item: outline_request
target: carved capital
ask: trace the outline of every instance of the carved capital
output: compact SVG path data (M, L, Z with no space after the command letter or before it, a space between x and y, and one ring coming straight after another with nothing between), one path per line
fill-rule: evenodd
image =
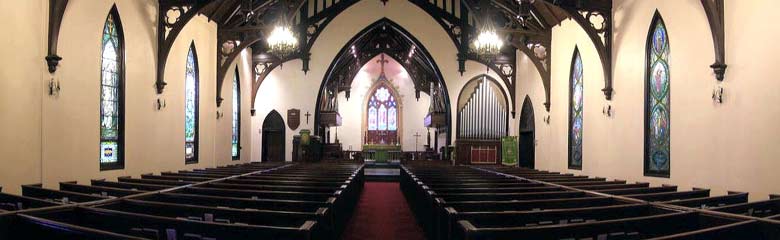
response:
M718 81L723 81L727 65L723 63L715 63L711 65L710 66L715 74Z
M63 59L59 56L55 55L48 55L50 56L46 56L45 59L47 63L49 73L54 73L57 69L58 63Z
M160 79L155 83L156 86L157 94L162 94L164 89L167 84L164 80Z

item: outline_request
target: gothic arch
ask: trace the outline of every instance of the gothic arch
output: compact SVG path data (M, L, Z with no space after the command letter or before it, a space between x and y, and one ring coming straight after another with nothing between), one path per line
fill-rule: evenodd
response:
M447 125L451 126L451 122L449 95L444 79L434 59L422 43L402 27L388 18L382 18L363 29L345 44L334 58L324 75L318 93L316 105L314 123L318 126L314 128L315 134L322 134L324 128L320 127L321 106L323 103L323 96L326 91L335 89L335 92L345 92L348 98L350 94L350 89L348 88L336 85L340 79L346 79L351 82L358 70L376 55L383 54L392 58L406 69L415 84L415 88L419 97L419 92L429 92L428 86L422 86L432 83L439 84L443 94L442 98L447 111L446 117ZM424 77L416 77L413 70L400 57L393 53L385 51L366 52L358 57L359 61L355 60L350 49L354 46L367 43L370 39L378 31L385 31L393 34L394 40L415 48L416 52L414 61L423 66ZM452 135L451 131L447 131L447 142L451 141ZM344 66L351 66L345 69Z

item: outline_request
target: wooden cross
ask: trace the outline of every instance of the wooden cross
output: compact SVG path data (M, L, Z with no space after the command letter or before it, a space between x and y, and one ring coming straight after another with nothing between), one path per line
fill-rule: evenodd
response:
M380 55L380 60L377 60L378 63L380 63L381 69L381 74L384 74L385 70L385 63L387 63L390 61L386 60L385 61L384 53Z
M307 126L309 123L309 117L312 115L307 111L306 115L305 113L306 119Z

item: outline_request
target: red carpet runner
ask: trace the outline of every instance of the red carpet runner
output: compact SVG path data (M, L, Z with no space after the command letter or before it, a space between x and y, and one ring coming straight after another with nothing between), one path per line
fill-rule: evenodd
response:
M425 240L423 230L418 226L412 213L401 191L397 182L365 182L365 186L354 214L350 220L343 234L342 240Z

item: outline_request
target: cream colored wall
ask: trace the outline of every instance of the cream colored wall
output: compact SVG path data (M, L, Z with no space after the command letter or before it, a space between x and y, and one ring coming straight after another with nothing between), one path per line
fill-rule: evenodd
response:
M459 91L468 80L487 71L484 65L471 61L466 62L466 72L462 75L458 72L457 49L441 26L425 12L408 1L389 1L386 6L374 1L360 1L336 16L320 35L311 50L311 70L305 75L301 70L301 60L295 60L284 63L283 68L278 68L272 71L260 87L255 104L256 114L252 119L252 161L261 161L261 137L259 132L263 121L269 112L275 108L287 122L286 111L291 108L301 109L302 114L309 112L313 114L320 85L326 70L340 49L356 34L371 24L383 18L387 18L398 24L416 37L429 52L440 69L447 86L451 102L456 104ZM307 126L303 115L301 125L295 132L287 128L286 141L286 160L291 161L292 146L291 139L302 128L313 129L313 115ZM455 124L456 113L452 112L453 124ZM494 72L489 72L492 77L499 79ZM516 127L510 127L513 132ZM455 129L451 129L454 135Z
M61 93L54 97L48 96L46 86L50 75L46 72L44 58L46 54L48 1L0 1L0 28L14 38L3 38L0 50L5 57L2 63L0 87L3 100L0 105L3 118L0 154L4 156L0 161L0 180L6 192L19 192L19 185L42 182L47 187L56 188L58 182L75 180L82 182L97 178L106 178L155 172L208 167L242 162L230 160L231 106L230 100L218 110L226 113L224 118L216 120L216 111L216 24L201 16L196 17L181 32L170 53L165 74L167 85L162 95L157 95L155 89L157 42L157 0L119 0L113 1L71 0L65 12L60 33L58 53L63 59L53 77L61 83ZM113 4L117 6L123 26L125 45L125 97L125 168L120 170L99 171L99 114L101 33L108 13ZM184 66L189 46L194 40L197 49L200 75L200 101L199 164L185 165L183 152L184 120L183 104L184 98ZM249 118L251 83L248 53L243 53L236 63L240 68L244 107L243 146L242 155L243 162L250 160L249 137ZM230 71L227 77L231 80L223 92L224 99L232 99L232 79L234 72ZM155 106L157 98L165 99L167 107L158 111Z
M611 103L615 114L610 119L601 113L602 107L608 103L600 91L604 86L600 62L594 48L581 28L572 21L567 20L553 30L552 63L552 104L550 125L544 124L541 119L548 114L543 109L544 94L538 72L532 71L527 58L523 56L518 60L522 75L518 99L530 94L535 106L537 138L536 167L544 169L633 181L646 181L655 184L675 184L686 190L692 187L711 187L715 194L723 194L726 190L749 191L752 199L766 199L768 193L780 193L780 175L776 174L780 166L780 149L771 145L780 139L777 135L780 129L775 122L780 116L776 103L780 100L780 96L772 91L780 86L772 74L776 66L772 60L780 51L774 40L780 37L780 28L772 23L774 9L780 8L780 1L745 1L727 0L725 9L727 74L724 83L718 83L709 67L714 61L712 41L706 16L698 0L666 0L660 1L625 0L614 2L614 95ZM645 44L650 23L656 8L661 13L669 32L671 48L671 178L643 177L643 124ZM584 155L582 171L567 169L568 76L574 44L578 45L584 61L585 106L584 111ZM719 85L725 88L724 104L714 104L710 97L712 90Z
M41 155L41 103L44 96L44 77L48 82L48 73L43 60L46 55L46 30L43 24L48 21L43 13L48 7L45 1L0 1L0 28L3 32L4 37L0 37L0 92L0 144L0 181L4 192L20 192L19 185L39 181L40 177Z

